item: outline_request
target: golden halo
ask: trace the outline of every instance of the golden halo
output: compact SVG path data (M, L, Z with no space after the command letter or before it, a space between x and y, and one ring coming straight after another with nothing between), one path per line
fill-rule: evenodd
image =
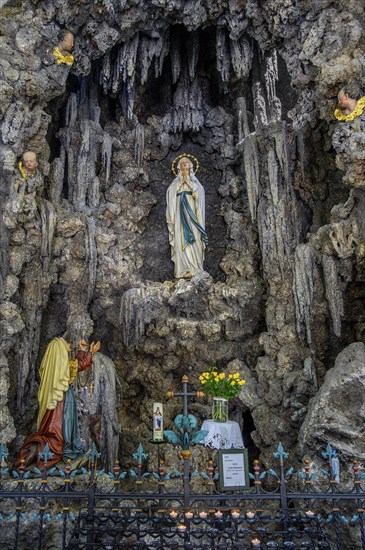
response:
M171 168L173 173L177 178L177 174L175 168L175 167L178 161L183 157L188 157L189 159L193 159L194 162L195 160L195 170L193 166L193 169L194 175L196 174L199 168L199 163L197 158L190 154L188 154L184 153L176 157L172 163L172 167Z

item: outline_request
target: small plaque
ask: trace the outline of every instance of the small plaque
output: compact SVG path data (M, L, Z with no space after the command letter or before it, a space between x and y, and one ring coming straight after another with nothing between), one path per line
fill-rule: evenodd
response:
M247 449L220 449L218 454L220 481L220 489L229 491L236 490L249 489L249 479L248 462Z

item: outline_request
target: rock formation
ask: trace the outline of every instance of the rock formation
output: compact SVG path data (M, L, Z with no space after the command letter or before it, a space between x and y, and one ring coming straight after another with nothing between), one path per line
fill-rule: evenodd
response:
M297 430L308 417L308 401L316 394L339 352L351 343L364 341L365 176L365 113L349 123L337 122L333 115L338 91L350 78L364 87L365 56L361 47L365 30L364 12L358 0L337 1L249 0L212 1L208 0L130 0L76 3L44 0L18 3L3 0L0 45L0 145L1 199L0 324L1 328L0 397L0 442L9 443L18 433L29 433L35 415L38 361L50 337L67 332L73 342L82 337L102 340L102 351L116 363L122 386L118 415L121 426L121 454L150 437L152 402L161 400L165 391L177 386L185 373L197 388L199 374L213 364L224 367L233 360L251 380L251 389L233 403L237 418L250 413L255 427L252 437L263 458L268 457L280 439L288 450L298 450ZM174 158L185 151L199 159L199 178L206 191L206 215L209 240L204 273L188 281L174 281L165 218L165 192L172 178L170 168ZM74 66L53 64L51 52L61 26L76 34ZM37 175L23 182L16 164L24 150L36 151L39 161ZM166 406L167 420L179 411L176 404ZM195 403L195 412L202 418L208 411Z

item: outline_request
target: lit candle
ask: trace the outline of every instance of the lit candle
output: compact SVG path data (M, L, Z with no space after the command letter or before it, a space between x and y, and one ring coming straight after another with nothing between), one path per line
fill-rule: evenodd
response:
M315 512L311 510L309 510L305 512L305 515L309 518L314 518L315 516Z
M193 513L192 511L189 511L185 512L185 518L189 520L191 520L193 517Z
M254 549L255 548L260 548L261 544L261 541L257 538L256 538L251 541L251 544Z
M179 524L177 528L180 533L185 533L186 529L186 525L182 524Z
M246 514L247 519L249 520L253 520L255 517L255 513L250 511L249 510Z
M208 515L206 511L202 511L200 512L199 513L199 517L202 519L206 519Z
M233 519L238 519L240 517L240 513L239 510L235 509L234 508L231 512L231 515Z
M162 403L154 403L153 406L153 441L163 441L163 407Z
M216 515L214 516L218 519L221 519L223 517L223 513L219 510L217 510L214 515Z
M172 510L169 515L170 515L171 519L176 519L178 515L177 511L176 510Z

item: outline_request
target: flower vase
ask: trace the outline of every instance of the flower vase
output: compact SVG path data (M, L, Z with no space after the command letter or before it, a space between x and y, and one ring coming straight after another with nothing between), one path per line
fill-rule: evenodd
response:
M228 421L228 400L224 398L218 397L213 397L212 418L214 421L219 422L224 422Z

